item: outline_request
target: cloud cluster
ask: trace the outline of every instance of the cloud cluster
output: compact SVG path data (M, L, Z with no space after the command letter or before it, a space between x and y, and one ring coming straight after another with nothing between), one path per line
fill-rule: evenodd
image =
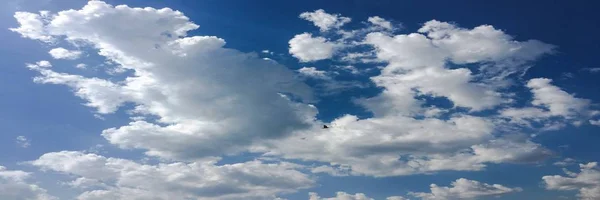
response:
M578 196L582 199L587 200L591 200L600 198L600 169L595 161L587 164L579 164L580 169L579 173L569 171L565 169L567 176L555 175L547 176L543 176L542 179L545 184L545 188L549 190L560 190L564 191L577 190L579 191Z
M490 184L482 183L477 181L461 178L451 183L452 187L441 187L434 184L430 185L431 193L411 193L412 196L418 197L424 200L439 200L462 199L475 199L487 196L498 196L510 193L519 192L523 190L520 188L510 188L502 185L496 184Z
M126 125L104 129L101 134L109 143L124 149L142 149L146 155L161 158L160 163L151 165L124 159L72 151L47 153L30 163L43 169L69 174L75 178L66 185L83 190L79 199L173 198L228 199L259 199L270 198L314 185L314 180L300 169L339 176L363 175L378 177L433 173L446 170L470 171L481 170L492 163L536 163L551 155L551 151L522 134L523 127L547 130L567 124L597 123L590 119L599 113L592 108L591 101L566 92L546 78L535 78L523 83L519 78L537 58L554 52L555 46L535 40L519 41L489 24L467 29L451 23L430 20L414 33L394 34L394 24L380 17L370 17L366 28L342 31L342 26L352 20L337 14L329 14L322 10L303 13L299 16L314 23L324 35L301 33L289 40L289 53L304 63L329 59L348 67L313 68L307 67L294 71L272 60L261 59L256 53L246 53L226 47L226 41L215 36L187 36L188 32L200 28L182 13L168 8L133 8L125 5L113 6L101 1L89 1L83 8L61 11L55 14L18 12L14 15L21 27L11 29L24 37L52 44L58 38L85 45L116 65L119 76L93 77L61 72L45 60L26 66L39 74L34 79L36 83L66 85L100 115L112 114L131 103L131 121ZM372 117L364 118L341 111L337 118L327 123L332 128L322 130L315 105L314 90L298 78L298 74L318 79L337 89L359 83L338 81L325 69L350 71L354 76L364 76L365 69L358 69L354 64L367 65L380 72L367 78L383 91L371 97L353 97L355 103L372 113ZM483 183L459 178L449 187L431 186L431 193L410 193L416 197L427 199L475 198L517 192L521 189ZM258 160L217 166L218 157L242 152L260 153L278 158L329 163L312 169L287 162L270 163ZM84 53L58 48L50 52L56 59L76 59ZM340 192L336 199L371 199L363 194L348 194ZM533 95L530 100L509 92L508 88L519 88ZM566 185L565 177L554 177L553 185ZM310 199L324 199L311 192ZM586 186L586 194L595 189Z
M522 191L522 189L517 187L513 188L508 187L498 184L489 184L463 178L461 178L452 182L450 187L440 187L435 184L431 184L430 188L431 192L427 193L423 192L409 192L409 195L422 200L443 200L466 199L475 199L492 196L499 196ZM316 193L311 192L309 195L309 200L374 200L363 193L350 194L343 192L337 192L335 197L327 198L322 198ZM400 196L391 196L386 198L386 200L407 200L408 198Z
M179 162L154 165L141 164L130 160L104 157L99 155L73 151L63 151L44 154L36 160L29 163L44 170L51 170L69 175L75 178L68 185L85 191L77 197L82 200L105 199L255 199L273 198L273 195L294 192L299 189L311 187L315 182L312 178L296 169L301 166L295 164L282 162L276 163L265 163L258 160L241 163L222 165L216 165L217 160L209 160L186 163Z

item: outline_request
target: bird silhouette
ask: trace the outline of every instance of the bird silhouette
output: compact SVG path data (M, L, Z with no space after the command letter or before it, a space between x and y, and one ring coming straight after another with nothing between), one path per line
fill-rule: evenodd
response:
M325 129L330 128L326 125L323 125L323 129Z

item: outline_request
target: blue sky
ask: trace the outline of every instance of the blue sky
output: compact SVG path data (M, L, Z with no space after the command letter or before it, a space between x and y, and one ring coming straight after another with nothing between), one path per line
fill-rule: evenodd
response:
M595 58L600 51L595 1L565 2L527 1L466 2L328 1L110 1L7 0L0 7L0 35L3 39L0 54L4 64L0 73L0 124L4 129L0 139L0 199L385 199L600 199L600 169L595 163L599 161L600 99L600 65ZM327 123L331 128L321 129Z

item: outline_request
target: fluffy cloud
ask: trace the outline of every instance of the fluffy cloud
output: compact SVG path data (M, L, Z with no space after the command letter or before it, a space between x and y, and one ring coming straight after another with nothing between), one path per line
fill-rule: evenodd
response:
M375 17L369 17L368 20L371 23L376 26L383 28L387 30L392 30L394 29L391 23L391 22L388 21L378 16L373 16Z
M328 162L331 166L323 166L313 170L318 173L328 173L334 175L347 175L392 176L434 172L444 170L482 170L490 163L535 163L547 158L552 152L523 135L509 133L521 132L502 120L502 116L479 116L476 112L489 110L493 111L501 106L510 106L514 96L504 92L507 86L518 83L513 78L527 69L527 64L545 54L553 53L554 46L534 40L518 41L501 31L486 25L468 29L451 24L434 20L428 22L416 33L395 35L385 32L368 32L360 45L368 45L374 48L373 52L368 50L352 54L367 55L373 53L379 61L387 64L378 75L370 78L374 83L383 89L382 93L373 97L355 100L357 103L373 113L375 117L362 119L352 115L345 115L332 121L330 129L320 130L299 131L295 136L256 146L254 150L288 158ZM452 107L436 104L436 100L425 100L423 96L433 98L444 98L453 103ZM464 113L460 108L468 108Z
M17 28L10 28L11 31L19 33L23 37L38 40L45 42L52 42L56 39L54 37L48 34L45 25L44 16L41 11L40 14L31 13L25 12L16 12L14 16L20 26Z
M27 66L41 74L34 80L39 83L67 85L100 114L112 114L127 102L136 105L130 113L148 118L134 118L129 124L104 130L102 134L110 143L125 149L142 149L148 155L179 161L187 161L248 151L308 161L319 161L329 163L313 172L343 175L393 176L452 170L483 170L489 163L530 163L539 161L551 154L546 148L520 135L507 135L517 131L504 129L508 127L492 111L485 115L477 112L512 106L514 96L504 91L508 85L517 83L512 75L526 70L526 64L545 54L551 53L554 47L536 40L516 41L505 33L490 26L480 26L469 29L438 21L427 22L417 33L393 35L389 32L366 32L360 42L339 45L339 41L306 33L296 35L290 42L290 53L303 62L332 58L337 48L369 46L356 54L354 61L369 57L384 65L378 75L369 78L384 92L372 97L356 99L356 103L373 113L373 117L363 118L343 113L331 122L332 129L320 129L321 121L315 119L318 109L309 104L313 99L311 88L296 78L296 73L274 61L260 59L255 53L245 53L224 47L225 40L212 36L187 36L187 32L199 28L180 12L169 9L137 8L109 5L100 1L89 1L83 9L62 11L44 21L42 28L51 36L89 44L123 71L130 71L125 78L93 78L59 72L39 64ZM549 85L533 84L532 89L542 88L532 101L538 107L546 107L559 113L564 111L564 101L548 100ZM335 23L325 23L328 29L337 28L343 17L333 15ZM315 22L322 18L318 12L303 15ZM115 195L115 192L88 192L88 196ZM315 69L306 68L301 73L324 74ZM118 191L125 194L138 192L130 188ZM447 99L453 106L435 104ZM384 22L372 17L373 24ZM535 113L539 110L530 109L525 112Z
M62 59L73 60L77 59L81 56L82 52L81 51L73 50L68 50L64 48L60 47L61 48L56 48L52 49L48 52L53 58L58 59Z
M139 115L152 115L158 117L158 122L144 121L133 121L128 125L105 130L102 135L112 143L124 148L138 148L148 150L147 154L171 158L184 159L242 151L246 145L258 139L282 137L297 129L303 129L310 126L316 112L316 108L304 103L291 101L289 97L312 102L312 93L309 87L295 78L294 72L275 62L262 60L254 54L246 54L233 49L224 48L225 40L212 36L186 36L186 32L199 28L180 12L169 9L133 8L124 5L113 6L100 1L90 1L82 9L61 11L52 17L44 27L52 36L63 37L71 41L82 41L97 49L99 54L117 64L119 69L135 72L121 81L115 82L108 79L94 78L58 72L46 68L29 66L41 74L34 81L41 83L68 85L74 89L76 95L86 100L86 106L95 107L100 114L108 114L116 111L122 105L129 102L137 105L133 112Z
M339 14L332 14L326 13L323 9L319 9L313 12L307 12L301 13L299 17L306 20L313 22L315 26L319 27L322 32L328 31L331 29L336 29L351 21L351 19L347 17L340 16Z
M534 105L547 107L551 115L559 116L563 116L567 118L571 118L577 115L585 115L588 111L588 107L590 103L590 100L577 98L574 97L570 94L551 84L551 80L544 78L539 78L535 79L531 79L527 84L527 85L531 90L534 96L532 103Z
M321 60L331 58L333 55L335 50L336 44L333 43L322 37L314 37L309 33L303 33L296 36L289 41L289 53L300 60L302 62L308 62Z
M566 191L573 190L578 190L579 192L578 196L582 199L587 200L591 200L600 198L600 169L595 162L584 164L579 164L580 169L580 173L570 172L565 170L568 176L555 175L549 176L543 176L542 179L544 181L546 189L551 190L562 190Z
M431 193L411 193L412 196L418 197L424 200L441 200L464 199L474 199L483 197L488 196L498 196L510 193L519 192L523 190L520 188L512 188L497 184L492 184L482 183L477 181L461 178L451 183L451 187L440 187L435 184L431 184Z
M45 189L41 188L37 185L33 184L27 182L31 175L30 173L22 171L15 171L7 170L4 166L0 166L0 199L7 200L56 200L58 199L48 194Z
M241 163L222 165L216 165L217 160L209 160L186 163L179 162L154 165L140 164L129 160L99 156L100 155L71 151L62 151L43 154L40 158L29 163L42 169L64 173L76 178L69 185L83 189L87 189L77 198L82 200L103 199L242 199L263 199L272 197L277 194L287 193L312 186L315 182L310 177L297 170L298 165L283 162L275 163L264 163L258 160Z

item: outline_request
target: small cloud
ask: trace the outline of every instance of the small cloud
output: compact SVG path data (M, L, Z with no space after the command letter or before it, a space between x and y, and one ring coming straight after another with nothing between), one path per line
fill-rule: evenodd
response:
M327 72L320 70L319 70L314 67L302 67L302 68L297 70L299 73L305 76L313 78L322 79L328 79L331 78L327 76Z
M51 63L49 61L43 60L41 61L39 61L35 64L38 65L40 67L46 67L44 68L51 67L52 67Z
M30 140L28 139L24 136L17 136L16 139L16 143L23 148L28 148L30 145Z
M571 158L565 158L564 160L555 162L555 163L552 164L556 166L560 166L562 167L571 165L575 164L576 160Z
M61 48L55 48L51 50L48 52L53 58L57 59L61 59L74 60L79 58L82 54L82 52L81 51L73 50L68 50L64 48L60 47Z
M580 70L585 71L593 73L597 73L600 72L600 67L596 68L584 68Z
M306 20L313 22L315 26L319 27L321 32L325 32L330 30L333 29L337 29L344 25L345 24L350 22L351 18L341 16L340 14L330 14L326 12L322 9L318 9L313 12L307 12L301 13L299 17Z
M77 64L75 67L79 69L83 69L87 68L87 65L83 63L79 63L81 64Z
M98 114L94 114L93 116L98 119L102 120L106 120L105 119L102 115Z
M393 30L393 26L392 26L391 22L388 21L378 16L373 16L375 17L369 17L368 20L372 24L385 29L389 30Z
M261 52L265 54L269 54L272 55L275 53L269 50L262 50Z
M358 74L361 72L354 66L350 65L347 65L343 66L335 66L335 68L350 72L350 73L354 74Z
M562 74L561 77L563 79L570 79L575 77L576 76L572 73L570 72L566 72Z

